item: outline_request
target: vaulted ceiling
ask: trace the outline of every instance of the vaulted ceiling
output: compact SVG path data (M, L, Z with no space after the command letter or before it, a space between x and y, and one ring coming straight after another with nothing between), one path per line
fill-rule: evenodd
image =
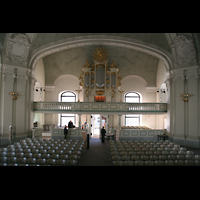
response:
M40 59L43 58L45 73L45 80L47 85L52 85L58 77L64 74L71 74L78 77L87 59L91 65L92 63L92 57L93 51L101 46L107 50L109 55L109 64L114 60L120 71L122 78L128 75L132 74L140 76L146 80L149 85L155 85L156 81L156 74L159 61L161 60L166 66L167 71L172 69L174 60L172 52L172 47L173 39L178 35L174 33L98 33L24 33L28 38L30 46L26 67L34 69ZM6 63L6 50L9 42L9 38L13 33L0 33L0 50L2 63ZM197 65L199 62L200 57L198 53L200 45L199 43L200 37L200 33L183 33L194 39L197 55Z

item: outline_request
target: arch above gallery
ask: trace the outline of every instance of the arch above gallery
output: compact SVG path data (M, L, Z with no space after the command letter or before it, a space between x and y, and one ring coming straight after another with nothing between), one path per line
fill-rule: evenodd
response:
M68 49L72 49L74 48L92 46L96 45L117 47L139 51L153 56L163 61L166 67L167 71L173 69L173 65L172 62L173 58L171 54L169 52L162 48L153 44L148 43L143 41L136 40L131 38L120 37L116 36L98 35L97 36L77 37L61 40L41 46L33 51L32 56L29 63L30 68L34 69L38 60L48 55Z

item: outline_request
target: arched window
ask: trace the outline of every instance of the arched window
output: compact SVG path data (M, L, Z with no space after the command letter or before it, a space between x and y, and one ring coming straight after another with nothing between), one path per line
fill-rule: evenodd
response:
M140 115L136 114L133 114L129 115L125 115L125 126L140 126ZM139 94L136 92L130 92L126 94L125 97L125 102L130 103L140 103L141 101L141 99L140 94Z
M60 125L62 126L67 125L68 127L68 122L71 121L74 123L72 124L76 124L76 119L75 114L67 114L64 113L60 114ZM76 94L72 92L68 91L64 91L66 92L61 93L60 97L60 101L63 102L76 102Z

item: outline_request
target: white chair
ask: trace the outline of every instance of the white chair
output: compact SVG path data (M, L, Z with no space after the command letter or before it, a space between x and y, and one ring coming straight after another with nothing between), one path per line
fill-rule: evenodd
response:
M7 157L7 163L17 163L17 157Z
M149 157L146 155L142 156L140 156L140 160L146 161L149 160Z
M154 166L154 161L148 160L149 161L145 161L145 166Z
M141 148L136 147L135 149L134 147L134 151L139 152L137 151L141 151Z
M124 161L124 166L134 166L134 161Z
M185 160L185 155L178 155L176 156L177 160Z
M186 155L186 151L180 150L179 152L178 150L178 155Z
M136 160L135 162L134 160L135 166L144 166L144 161L140 160Z
M31 153L32 152L31 149L24 149L24 153Z
M160 151L154 151L153 154L157 156L163 155L162 154L162 152Z
M38 150L40 149L32 149L32 152L33 154L41 152Z
M151 151L145 151L145 155L150 156L154 155L153 154L153 152Z
M175 161L176 159L176 155L169 155L167 156L168 160L172 160Z
M56 165L56 160L54 159L47 159L47 165Z
M158 160L158 156L156 155L151 155L153 156L149 156L149 160L155 161Z
M200 155L195 155L194 158L195 160L199 160L200 162Z
M15 148L7 148L7 152L15 152Z
M82 152L80 151L73 151L73 153L71 154L79 156L80 158L82 156Z
M155 163L155 166L165 166L165 165L164 161L160 160L157 160L153 163Z
M7 152L7 157L15 157L15 152Z
M0 152L0 157L6 157L7 156L7 152L2 152L4 151Z
M144 151L137 151L136 155L137 154L139 156L144 156L145 155Z
M162 155L164 155L168 156L170 154L169 151L164 151L166 150L162 151Z
M18 159L18 163L22 164L26 164L27 162L27 158L25 157L19 157Z
M184 147L180 147L179 150L181 151L185 151L188 150Z
M7 163L8 158L6 157L0 157L0 163Z
M168 157L165 155L162 155L158 156L159 160L165 161L165 159L166 161Z
M148 151L148 148L146 147L144 147L140 150L143 151Z
M66 165L66 160L58 159L57 161L57 165L64 166Z
M194 151L186 151L186 155L194 155Z
M119 151L120 156L127 156L128 154L128 152L124 151L120 152Z
M0 152L7 152L7 148L2 148L1 147Z
M129 161L130 160L130 156L126 155L127 156L122 156L122 161Z
M127 148L126 151L129 152L133 152L134 151L133 148Z
M80 158L76 155L69 155L69 160L78 160Z
M19 152L15 154L17 155L16 156L17 158L24 157L24 153L20 152Z
M38 159L42 157L42 154L40 153L34 153L33 155L33 159L34 158Z
M172 160L165 160L164 163L165 161L165 166L174 166L174 161Z
M156 151L158 149L154 147L151 148L149 148L149 151Z
M194 157L194 155L186 155L185 158L187 160L195 160Z
M195 166L195 164L194 160L185 160L185 166Z
M76 166L78 164L77 160L67 160L66 163L67 166Z
M51 155L47 153L43 153L45 154L42 154L41 158L48 159L52 158L51 157Z
M170 155L178 155L178 152L173 150L171 152L170 150Z
M195 160L197 159L194 160L195 166L200 166L200 160Z
M44 158L40 158L36 160L36 163L40 165L46 165L47 163L46 159Z
M36 164L36 158L28 158L27 161L28 164Z
M62 159L67 160L68 160L69 156L65 154L61 154L63 155L60 155L60 159L64 160Z
M59 154L53 153L55 154L51 154L51 159L53 159L58 160L59 158Z
M135 155L130 157L131 161L137 161L141 158L139 156Z
M32 158L33 157L32 153L24 153L24 156L27 158Z
M136 153L135 151L129 151L128 154L129 156L133 156L137 154Z
M185 165L184 160L175 160L174 163L175 166L184 166Z
M121 161L122 159L122 157L120 156L112 156L111 159L113 161Z
M47 153L51 154L55 154L55 150L51 149L47 151L49 152Z

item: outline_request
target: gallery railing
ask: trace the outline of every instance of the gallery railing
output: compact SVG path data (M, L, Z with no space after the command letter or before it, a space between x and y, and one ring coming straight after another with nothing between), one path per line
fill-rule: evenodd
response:
M134 114L141 113L139 114L146 113L163 113L167 112L167 104L165 103L132 103L112 102L34 102L34 111L37 112L51 112L64 113L62 112L78 114L85 113L106 113L104 112L123 114L127 113L128 114Z

